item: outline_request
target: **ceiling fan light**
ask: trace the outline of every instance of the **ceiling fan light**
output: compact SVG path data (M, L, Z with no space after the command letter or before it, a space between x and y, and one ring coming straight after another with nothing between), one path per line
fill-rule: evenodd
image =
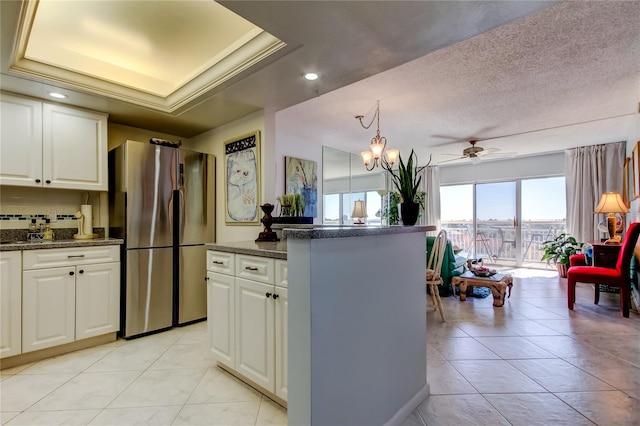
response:
M370 151L362 151L361 154L362 159L365 166L369 166L373 157L373 153Z

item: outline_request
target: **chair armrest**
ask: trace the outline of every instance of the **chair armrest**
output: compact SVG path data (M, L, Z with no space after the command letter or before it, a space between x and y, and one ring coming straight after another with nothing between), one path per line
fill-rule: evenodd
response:
M585 254L574 254L569 257L569 263L570 267L575 266L587 266Z

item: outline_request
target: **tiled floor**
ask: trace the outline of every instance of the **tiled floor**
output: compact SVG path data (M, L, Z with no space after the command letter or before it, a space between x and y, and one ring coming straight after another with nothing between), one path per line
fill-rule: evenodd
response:
M602 293L599 305L593 305L593 287L578 283L576 304L573 312L567 309L566 279L559 279L555 273L521 269L513 271L514 285L511 297L502 308L493 308L491 295L485 299L468 298L464 303L451 297L443 299L447 322L441 322L437 311L428 310L427 357L427 374L432 394L405 422L405 426L470 424L477 425L640 425L640 316L632 311L629 319L621 316L618 306L618 295Z
M144 424L167 425L282 425L287 423L286 410L219 368L212 366L207 343L206 322L130 341L119 340L113 343L64 355L23 366L1 371L0 398L3 425L140 425Z
M575 312L566 309L566 281L537 271L516 270L512 295L503 308L493 308L491 296L485 299L468 298L465 303L451 297L443 299L448 322L442 323L437 312L429 310L427 333L428 380L431 386L431 396L405 421L404 425L558 425L563 424L640 425L640 316L633 312L628 320L619 314L617 296L603 293L599 307L593 304L593 291L590 285L579 285ZM286 425L286 411L219 368L211 366L206 338L206 324L201 323L140 339L117 342L2 371L1 394L2 424L19 425L138 425L143 424L174 425Z

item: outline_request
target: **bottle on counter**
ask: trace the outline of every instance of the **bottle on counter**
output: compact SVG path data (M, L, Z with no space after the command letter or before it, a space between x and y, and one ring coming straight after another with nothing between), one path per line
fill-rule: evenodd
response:
M38 232L38 228L36 223L36 219L34 218L32 218L29 227L29 232L35 233Z
M51 230L50 220L48 217L46 220L45 218L45 223L43 233L43 240L52 241L54 238L54 233L52 229Z

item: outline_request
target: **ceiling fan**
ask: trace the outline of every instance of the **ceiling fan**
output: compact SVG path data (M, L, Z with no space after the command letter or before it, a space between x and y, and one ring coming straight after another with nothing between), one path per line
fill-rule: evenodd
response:
M479 161L481 157L484 157L489 155L494 156L512 156L516 154L516 152L498 152L501 151L497 148L484 148L475 144L481 141L480 139L471 139L467 141L471 146L466 148L462 151L462 155L458 154L448 154L446 153L442 155L452 155L457 157L449 160L440 161L438 164L445 163L462 159L469 158L474 164Z

